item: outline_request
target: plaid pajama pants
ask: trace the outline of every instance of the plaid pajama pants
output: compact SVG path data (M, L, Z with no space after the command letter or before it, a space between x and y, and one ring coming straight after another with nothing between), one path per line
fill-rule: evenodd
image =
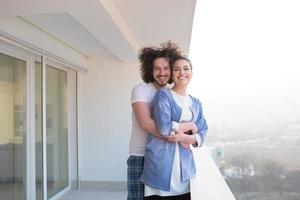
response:
M144 157L142 156L130 156L127 161L127 189L128 193L127 200L143 200L144 198L144 184L140 182L140 178L143 171L144 163Z

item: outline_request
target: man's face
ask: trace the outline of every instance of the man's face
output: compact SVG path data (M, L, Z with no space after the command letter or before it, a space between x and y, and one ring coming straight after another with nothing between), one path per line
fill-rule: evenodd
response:
M158 58L153 61L153 73L154 83L156 87L162 87L166 86L170 78L170 76L171 72L169 63L167 59L165 58Z

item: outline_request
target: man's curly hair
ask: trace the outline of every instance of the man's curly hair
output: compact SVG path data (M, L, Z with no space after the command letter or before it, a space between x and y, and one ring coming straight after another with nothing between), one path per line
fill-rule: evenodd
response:
M182 55L182 52L176 44L171 41L167 41L167 42L162 43L161 42L160 47L152 47L154 46L149 47L145 47L141 49L139 53L140 67L141 75L144 82L149 83L154 81L153 72L153 61L158 58L164 58L168 60L171 68L171 63L173 63L173 59L174 59ZM172 83L172 82L171 78L168 83Z

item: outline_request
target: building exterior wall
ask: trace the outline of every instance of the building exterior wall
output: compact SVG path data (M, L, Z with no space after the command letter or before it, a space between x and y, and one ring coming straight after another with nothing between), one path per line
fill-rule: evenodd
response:
M128 155L128 146L131 129L131 109L130 100L131 90L133 86L141 81L138 68L138 63L126 63L120 62L113 58L105 60L98 60L91 58L88 63L89 73L80 73L78 79L79 135L79 153L80 181L126 181L126 162Z
M69 70L68 73L68 100L69 106L68 104L69 113L69 117L68 115L69 121L69 164L70 168L69 166L70 173L69 171L71 181L73 182L77 180L77 129L77 122L76 111L77 107L76 102L76 90L77 92L76 85L76 75L76 71L74 70Z

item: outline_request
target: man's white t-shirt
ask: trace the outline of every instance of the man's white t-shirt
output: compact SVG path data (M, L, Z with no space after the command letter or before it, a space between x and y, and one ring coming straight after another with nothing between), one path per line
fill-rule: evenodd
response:
M132 111L132 130L130 139L129 150L129 154L135 156L144 156L147 142L148 133L143 129L142 129L137 120L133 110ZM136 102L144 102L148 104L150 110L151 105L151 102L157 90L156 89L153 84L154 83L141 83L133 88L131 96L131 104L135 103Z

